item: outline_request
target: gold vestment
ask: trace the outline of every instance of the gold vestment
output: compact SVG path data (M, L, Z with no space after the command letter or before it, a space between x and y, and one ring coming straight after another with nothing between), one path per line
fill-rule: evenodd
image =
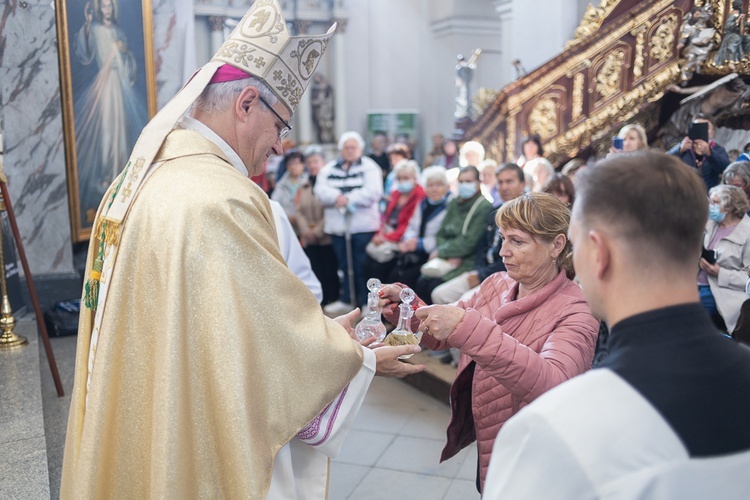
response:
M143 184L123 225L103 316L88 389L87 378L94 318L91 310L83 307L78 338L75 380L68 425L61 489L61 498L264 498L270 482L275 454L331 402L357 373L362 364L362 349L333 321L325 317L312 294L286 266L279 252L272 213L265 193L235 169L217 146L193 131L175 130L168 136L154 162L163 162ZM97 244L93 238L88 258L86 276L90 275Z

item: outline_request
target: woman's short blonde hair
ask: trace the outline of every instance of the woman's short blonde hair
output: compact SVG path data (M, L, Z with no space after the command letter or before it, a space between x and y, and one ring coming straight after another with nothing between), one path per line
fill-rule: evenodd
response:
M747 213L749 205L747 197L743 191L739 188L734 186L721 184L714 187L709 190L709 198L716 194L720 201L720 207L726 212L731 214L740 219Z
M557 260L558 269L563 268L571 280L575 275L572 258L572 248L567 236L570 222L570 210L558 199L551 194L539 192L525 194L519 197L504 203L498 211L495 220L500 229L515 229L528 234L535 238L544 242L550 242L559 235L563 235L566 240L565 246Z
M627 124L621 128L618 134L618 138L624 139L631 130L635 131L638 137L640 145L638 149L644 149L648 148L648 144L647 135L644 127L639 124Z

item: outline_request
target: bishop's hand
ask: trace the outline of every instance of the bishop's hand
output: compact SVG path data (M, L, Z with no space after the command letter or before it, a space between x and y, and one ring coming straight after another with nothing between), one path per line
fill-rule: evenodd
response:
M420 347L416 345L404 345L402 346L385 346L377 348L373 350L376 356L377 363L376 368L376 375L389 378L402 378L407 375L418 373L425 369L425 365L414 365L399 361L399 356L415 354L421 351Z

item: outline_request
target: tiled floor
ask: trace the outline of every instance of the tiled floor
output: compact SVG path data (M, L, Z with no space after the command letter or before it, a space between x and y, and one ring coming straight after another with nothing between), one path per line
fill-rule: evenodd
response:
M439 456L445 441L445 432L449 418L449 406L422 393L400 380L377 378L373 382L352 430L340 453L332 463L329 500L357 499L422 500L470 500L479 498L475 485L476 461L476 446L472 447L440 465ZM73 362L75 355L75 336L51 339L66 392L66 398L57 398L44 354L41 358L42 390L52 499L58 496L66 420L73 375Z
M332 463L329 500L405 499L468 500L479 498L475 485L477 455L475 445L440 465L439 459L445 440L445 431L449 418L449 407L420 392L399 380L375 378L353 429L340 453Z

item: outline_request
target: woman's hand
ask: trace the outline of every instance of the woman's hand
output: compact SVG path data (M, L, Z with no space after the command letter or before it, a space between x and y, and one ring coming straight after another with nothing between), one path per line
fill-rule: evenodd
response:
M450 258L446 259L448 262L456 267L458 267L461 265L462 261L462 259L457 257L452 257L454 258Z
M377 232L372 238L371 240L374 245L380 245L385 241L383 237L380 232Z
M685 137L681 143L680 148L680 153L683 153L693 148L693 142L689 137Z
M696 154L707 156L711 156L711 151L709 143L706 142L700 139L696 139L693 143L693 147Z
M456 306L448 305L434 305L422 307L416 310L415 315L420 321L419 330L430 335L437 340L441 341L445 341L458 325L465 316L465 310Z
M700 265L701 269L705 271L708 275L716 277L719 273L720 267L717 263L712 264L703 258L700 259Z
M379 306L382 308L389 307L395 304L399 304L401 300L399 295L402 290L401 286L394 284L387 284L382 286L378 292L379 300Z

